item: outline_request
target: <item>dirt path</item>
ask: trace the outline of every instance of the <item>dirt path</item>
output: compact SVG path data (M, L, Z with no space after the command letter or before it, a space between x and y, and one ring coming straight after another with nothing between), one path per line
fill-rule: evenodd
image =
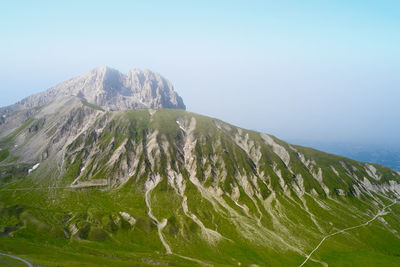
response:
M323 237L323 238L320 242L307 256L303 263L298 266L301 267L309 260L312 255L323 243L326 239L332 236L351 230L365 226L366 226L379 217L383 215L385 215L385 210L390 207L397 203L395 199L391 204L388 205L383 207L375 216L368 221L362 224L355 226L346 228L330 234Z
M26 264L27 266L32 267L34 266L29 262L19 257L13 255L2 253L0 251L0 255L9 257L20 261Z

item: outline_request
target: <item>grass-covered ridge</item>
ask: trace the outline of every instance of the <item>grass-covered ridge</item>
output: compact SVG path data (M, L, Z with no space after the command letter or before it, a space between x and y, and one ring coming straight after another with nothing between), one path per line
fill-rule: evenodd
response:
M83 262L87 265L143 266L162 265L191 266L200 265L235 266L299 266L323 237L333 232L366 222L398 196L399 174L384 167L358 162L342 157L287 143L275 137L239 128L219 120L180 110L138 110L107 112L87 103L73 100L63 113L51 105L36 111L35 116L0 140L0 180L0 251L7 251L41 265L55 265L78 266ZM348 264L369 266L399 264L400 228L399 206L395 203L370 224L328 239L310 258L309 265L331 264L337 266ZM47 145L40 145L44 135ZM41 163L37 169L31 170L36 163Z

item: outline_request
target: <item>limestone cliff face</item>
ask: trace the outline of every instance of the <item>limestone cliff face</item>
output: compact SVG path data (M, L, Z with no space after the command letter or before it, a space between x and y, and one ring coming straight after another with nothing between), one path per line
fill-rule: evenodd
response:
M148 70L144 70L134 69L125 74L123 74L116 70L105 66L101 66L85 74L63 82L53 87L42 93L30 96L15 104L20 108L30 108L47 104L58 98L68 96L77 96L88 102L99 106L106 110L149 109L167 108L186 109L181 97L175 92L172 84L160 75Z

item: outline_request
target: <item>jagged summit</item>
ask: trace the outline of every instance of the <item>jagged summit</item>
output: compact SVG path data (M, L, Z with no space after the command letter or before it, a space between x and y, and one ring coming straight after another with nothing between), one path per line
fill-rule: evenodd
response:
M30 96L17 103L17 107L30 108L46 104L58 98L68 96L76 96L82 98L88 102L99 106L107 110L145 109L150 108L169 108L184 109L186 108L181 97L175 92L172 84L159 74L148 70L131 69L127 74L119 73L119 71L104 65L102 65L82 75L63 82L51 88L44 92Z

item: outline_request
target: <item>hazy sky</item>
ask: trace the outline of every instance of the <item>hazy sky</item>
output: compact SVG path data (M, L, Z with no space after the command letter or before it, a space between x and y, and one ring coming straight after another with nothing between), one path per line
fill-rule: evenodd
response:
M155 1L14 1L2 2L0 21L0 106L9 105L30 94L42 91L62 81L90 70L98 65L104 64L124 72L133 68L147 68L160 73L173 83L177 92L182 96L189 111L216 117L242 127L270 133L287 140L323 140L346 142L400 144L400 1L369 0L321 1Z

